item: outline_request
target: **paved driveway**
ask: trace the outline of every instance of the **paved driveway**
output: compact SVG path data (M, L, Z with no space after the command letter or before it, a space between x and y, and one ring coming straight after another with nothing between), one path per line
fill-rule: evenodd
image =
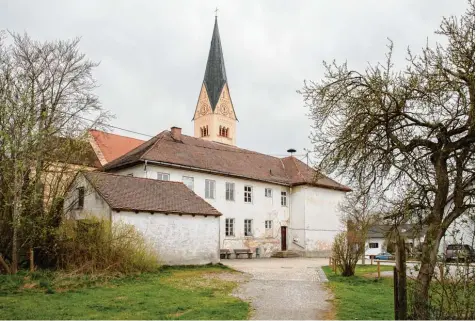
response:
M221 260L222 263L234 269L247 273L250 277L249 281L241 284L235 293L238 297L251 302L253 310L251 318L260 320L267 319L279 319L306 320L326 318L332 307L329 299L332 299L332 294L324 287L325 276L319 266L328 265L327 259L300 258L270 258L268 259L239 259Z

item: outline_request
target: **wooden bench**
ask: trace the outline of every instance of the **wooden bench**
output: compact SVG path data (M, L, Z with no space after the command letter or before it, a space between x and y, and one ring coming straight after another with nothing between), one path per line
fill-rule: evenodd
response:
M229 259L231 254L231 251L228 249L220 249L220 258L222 258Z
M235 249L233 250L236 257L237 259L239 255L242 254L248 255L248 259L251 259L252 257L253 252L249 249Z

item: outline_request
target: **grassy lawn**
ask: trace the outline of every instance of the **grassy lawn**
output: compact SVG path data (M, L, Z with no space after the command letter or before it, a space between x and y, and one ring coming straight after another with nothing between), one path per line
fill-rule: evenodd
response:
M164 268L158 272L125 277L69 277L63 274L49 272L21 273L15 276L0 275L0 319L247 319L249 308L249 304L229 295L237 283L218 278L219 274L226 272L228 276L237 273L222 266L205 266L203 267L175 267Z
M393 306L393 282L392 278L382 278L378 280L369 274L377 272L377 265L361 265L356 267L356 275L351 277L344 277L334 273L329 266L322 267L329 280L328 285L333 292L335 298L334 302L336 310L336 319L347 320L394 319ZM391 266L387 266L381 265L381 271L389 271L394 268Z

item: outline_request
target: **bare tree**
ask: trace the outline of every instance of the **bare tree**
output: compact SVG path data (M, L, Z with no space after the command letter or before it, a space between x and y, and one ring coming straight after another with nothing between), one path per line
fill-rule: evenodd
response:
M80 140L92 123L84 119L85 115L100 120L108 116L102 109L94 90L97 86L91 72L98 64L89 60L78 50L79 38L69 41L39 42L32 40L29 36L12 33L2 33L0 40L0 167L1 174L0 185L0 212L2 235L8 235L7 244L1 244L11 249L11 272L16 273L20 248L26 244L31 243L35 235L41 234L38 224L50 210L45 205L51 206L52 202L45 202L45 187L49 192L49 196L58 195L59 189L54 187L58 180L51 179L51 170L59 172L61 177L65 172L65 164L78 162L80 147L69 142L73 140ZM5 35L9 35L10 45L5 45Z
M321 158L320 166L326 171L348 176L352 179L366 182L375 189L385 192L396 201L404 202L408 210L418 221L427 226L422 247L421 266L417 279L419 285L414 312L417 318L428 319L428 292L437 260L437 253L441 239L452 222L464 213L474 207L474 145L475 81L474 2L470 0L467 12L459 19L455 17L444 18L436 33L444 38L444 44L427 45L418 56L408 51L408 64L405 70L395 70L392 58L393 45L390 44L386 63L368 67L362 71L350 70L346 64L325 63L326 71L325 78L319 82L306 82L300 92L310 109L315 129L313 137L316 152Z
M345 200L339 205L340 213L342 213L341 220L344 225L347 226L347 232L354 242L358 242L355 247L355 248L364 262L366 243L369 229L376 223L381 213L381 207L378 200L382 197L378 193L366 189L365 184L360 182L354 187L352 192L347 194ZM354 263L354 265L350 270L355 272L355 265L357 264L358 260Z

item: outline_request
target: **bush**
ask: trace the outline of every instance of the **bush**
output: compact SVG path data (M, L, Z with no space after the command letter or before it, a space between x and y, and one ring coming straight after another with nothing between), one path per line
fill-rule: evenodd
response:
M85 220L67 220L60 226L58 242L58 267L70 271L81 273L116 272L123 273L146 272L153 271L159 268L159 260L157 254L138 231L133 226L120 222L111 224L109 221L93 218Z
M351 276L355 274L355 267L360 257L362 256L364 248L362 244L360 234L352 231L353 232L342 232L336 235L332 247L332 255L335 262L337 266L341 272L342 276Z

